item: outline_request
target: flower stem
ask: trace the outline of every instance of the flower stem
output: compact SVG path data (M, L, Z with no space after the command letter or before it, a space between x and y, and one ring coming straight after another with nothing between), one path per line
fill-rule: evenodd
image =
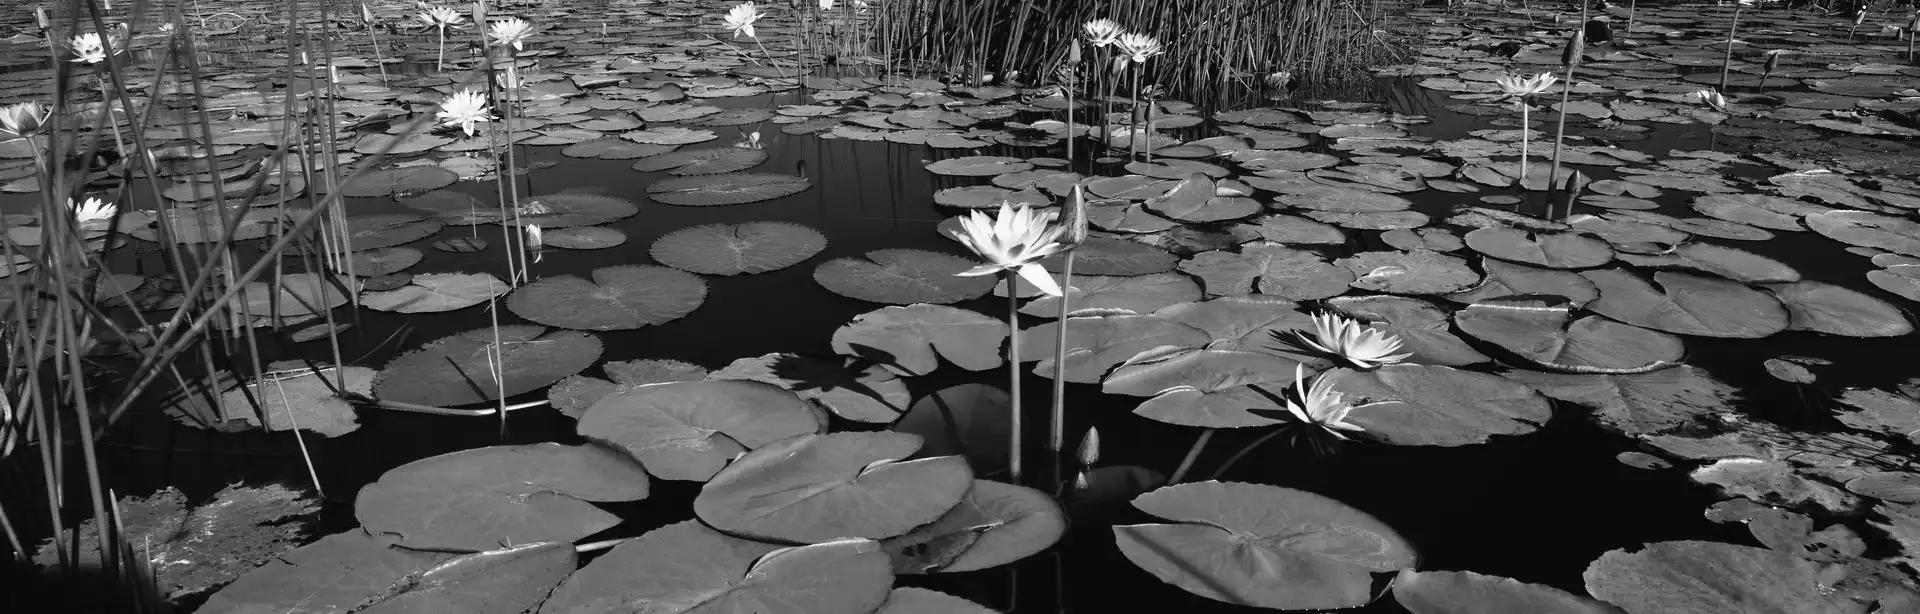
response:
M1011 483L1020 484L1022 476L1022 439L1021 380L1019 353L1020 332L1018 322L1019 299L1016 289L1016 276L1011 272L1004 272L1001 276L1005 282L1008 295L1009 356L1010 406L1009 429L1009 471ZM1055 377L1058 381L1065 376L1061 364L1055 364Z
M445 26L438 27L438 57L436 65L436 72L444 71L444 56L445 34Z
M1052 382L1052 398L1048 449L1053 460L1055 483L1062 482L1064 478L1060 463L1064 447L1065 379L1063 370L1066 350L1070 286L1075 252L1070 250L1064 254L1060 285L1062 291L1056 323L1055 376Z
M1180 464L1171 476L1167 485L1179 484L1192 467L1200 454L1215 433L1217 429L1208 427L1195 441Z
M1523 119L1521 128L1522 134L1521 154L1519 172L1519 183L1522 193L1527 189L1524 183L1527 176L1528 162L1528 151L1530 118L1529 105L1523 96L1518 101L1521 107Z
M1741 11L1741 6L1736 3L1736 9L1730 25L1728 37L1725 47L1722 69L1719 85L1719 91L1724 92L1728 90L1729 73L1732 49L1734 42L1739 18Z

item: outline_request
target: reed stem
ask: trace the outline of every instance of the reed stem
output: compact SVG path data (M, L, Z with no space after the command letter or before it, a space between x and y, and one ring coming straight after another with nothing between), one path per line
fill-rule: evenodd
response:
M1215 433L1217 429L1213 428L1206 428L1196 440L1169 479L1167 484L1172 485L1180 483L1193 466L1199 456Z

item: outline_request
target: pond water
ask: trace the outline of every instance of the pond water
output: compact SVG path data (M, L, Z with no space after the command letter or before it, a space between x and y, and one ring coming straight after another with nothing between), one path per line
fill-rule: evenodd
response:
M663 323L591 332L601 349L596 359L510 396L506 403L582 403L568 416L550 405L519 409L497 419L359 408L335 435L193 429L157 407L138 408L117 426L100 453L105 480L135 498L172 486L195 506L231 485L281 483L326 493L307 531L313 537L374 524L356 494L395 468L440 454L525 443L599 446L576 432L596 396L563 398L617 360L671 359L718 371L741 359L792 353L835 365L835 330L883 306L822 284L822 265L880 250L926 250L975 257L936 227L967 210L935 202L942 189L1063 203L1072 179L1043 172L1079 172L1095 207L1093 264L1129 274L1082 277L1100 291L1071 297L1119 310L1073 317L1069 328L1169 317L1189 303L1238 306L1245 329L1208 330L1184 349L1199 366L1162 377L1212 394L1246 393L1245 381L1276 392L1293 384L1286 372L1230 372L1222 353L1259 354L1258 366L1301 362L1337 380L1350 397L1387 403L1353 414L1367 430L1338 446L1270 434L1293 420L1243 407L1201 415L1198 401L1161 403L1150 420L1139 396L1103 392L1115 388L1121 362L1150 343L1100 364L1090 380L1066 386L1068 447L1098 428L1101 496L1077 495L1044 447L1052 374L1022 363L1027 470L1022 482L1046 494L1065 493L1059 542L1019 561L974 572L897 575L892 586L924 587L1001 611L1247 611L1203 593L1216 582L1283 587L1357 612L1601 611L1535 602L1535 609L1498 610L1499 596L1450 609L1410 602L1388 586L1397 570L1469 571L1604 599L1633 613L1717 611L1682 607L1625 587L1637 579L1595 561L1660 542L1712 542L1700 551L1646 550L1643 568L1711 577L1713 555L1744 564L1728 594L1773 606L1917 602L1907 546L1920 528L1911 469L1914 373L1896 352L1911 347L1911 310L1920 298L1920 201L1908 148L1918 131L1887 117L1920 109L1920 74L1878 26L1904 24L1901 13L1874 14L1848 43L1848 17L1794 17L1772 8L1740 16L1731 106L1714 111L1691 97L1720 81L1720 48L1733 10L1703 5L1638 8L1627 36L1615 7L1616 37L1641 43L1590 47L1575 76L1567 165L1591 182L1574 202L1544 188L1552 148L1558 86L1532 100L1534 190L1513 187L1521 117L1493 77L1558 70L1566 26L1485 8L1417 11L1425 52L1413 64L1381 68L1362 100L1327 101L1303 91L1265 101L1256 90L1204 105L1161 101L1153 164L1127 164L1124 145L1110 152L1083 136L1072 163L1057 135L1009 125L1065 117L1036 93L865 76L870 70L821 68L814 77L782 90L777 71L732 59L717 3L555 3L506 10L540 25L521 66L532 128L556 143L515 146L522 201L572 203L589 219L602 214L583 203L619 199L638 211L594 219L625 241L599 249L545 248L528 281L490 311L486 303L441 312L335 307L332 317L353 324L334 337L346 364L387 371L375 395L427 405L469 393L438 367L401 370L402 355L454 334L560 321L595 308L591 300L553 299L560 307L529 308L513 296L544 295L540 283L626 265L658 265L656 241L697 225L781 222L813 229L826 243L802 262L744 275L703 274L704 298ZM349 221L383 215L388 229L440 220L399 243L420 253L406 274L489 273L510 278L501 225L459 223L467 213L464 196L492 208L497 183L456 132L433 150L392 155L386 165L426 161L462 177L432 192L345 199ZM961 386L1006 388L1005 367L968 370L947 350L932 373L893 378L817 366L829 383L903 391L913 410L893 429L927 436L930 450L963 454L975 478L1008 482L1003 402L956 402L963 447L941 441L951 435L927 399ZM634 170L652 157L580 156L581 130L627 137L622 148L678 134L633 132L683 126L713 134L678 150L720 149L753 164L731 171L804 178L804 190L770 199L706 203L741 189L736 174L659 202L668 172ZM1372 374L1273 349L1258 327L1312 329L1305 315L1325 308L1380 323L1415 356ZM436 38L382 31L408 60L386 67L399 86L379 88L380 73L364 65L341 71L355 119L383 107L431 118L446 81L435 70ZM702 480L664 480L650 463L645 499L597 503L619 524L573 536L579 544L631 537L705 517ZM1322 517L1254 495L1169 491L1215 507L1194 517L1150 514L1127 502L1157 486L1211 432L1185 482L1243 482L1317 494L1337 503ZM1238 513L1264 530L1183 543L1209 569L1153 572L1111 527L1166 523L1221 532ZM248 51L206 60L221 106L265 109L269 74L285 59ZM335 361L326 341L292 342L259 328L261 360ZM165 255L150 239L108 252L113 273L157 276ZM1006 298L963 288L946 303L988 318L1006 318ZM790 58L796 28L783 8L760 26L761 42ZM7 213L35 212L17 155L0 206ZM30 66L0 76L0 102L17 102L45 71ZM1029 309L1023 343L1051 348L1053 309ZM844 406L826 424L836 433L887 430L890 421L847 419ZM1757 86L1765 48L1799 49ZM365 59L366 31L342 34L343 54ZM1531 43L1511 59L1476 50L1510 40ZM1376 544L1355 535L1368 521L1398 534ZM1275 297L1268 303L1231 303L1257 287ZM927 496L911 487L877 491L902 501ZM366 152L367 134L343 134L341 146ZM445 242L476 236L490 244L476 252ZM1367 548L1410 549L1417 565ZM1260 205L1242 214L1219 214L1251 196ZM263 157L259 143L227 154ZM1074 339L1108 352L1117 341ZM674 280L638 290L674 293Z

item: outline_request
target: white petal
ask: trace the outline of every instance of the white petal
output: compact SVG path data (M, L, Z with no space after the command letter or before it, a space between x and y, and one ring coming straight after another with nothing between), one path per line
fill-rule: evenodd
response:
M1049 273L1044 268L1037 264L1027 264L1018 268L1019 276L1025 279L1039 291L1050 296L1063 296L1063 292Z

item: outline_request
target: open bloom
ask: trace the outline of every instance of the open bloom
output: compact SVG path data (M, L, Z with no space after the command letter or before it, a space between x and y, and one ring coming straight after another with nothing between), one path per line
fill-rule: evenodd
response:
M1719 112L1723 113L1727 112L1727 101L1724 96L1715 90L1711 89L1703 89L1695 92L1694 97L1707 106Z
M1523 78L1513 75L1497 78L1496 84L1506 96L1516 98L1523 98L1539 94L1549 89L1558 82L1559 78L1549 72L1543 72L1531 78Z
M533 27L529 22L518 18L512 18L492 23L487 34L495 46L506 46L510 45L517 51L523 49L523 43L533 32Z
M96 64L105 60L106 56L103 44L100 35L94 32L89 32L72 37L68 44L76 56L73 62L88 64Z
M1042 292L1054 296L1063 295L1062 291L1047 271L1036 262L1066 248L1059 240L1064 228L1049 223L1052 213L1029 208L1024 205L1017 207L1003 200L998 218L990 218L982 211L972 211L969 217L960 220L963 231L953 236L989 263L955 274L961 276L981 276L1005 271L1016 273Z
M51 109L37 102L29 101L6 106L0 109L0 136L9 140L37 133L51 115Z
M1368 327L1358 322L1330 312L1323 312L1313 316L1315 331L1311 337L1303 331L1293 332L1299 342L1309 349L1336 356L1360 369L1372 369L1384 365L1396 363L1412 355L1408 353L1396 355L1392 353L1401 348L1401 342L1396 336Z
M1156 39L1148 35L1136 33L1128 33L1120 35L1117 43L1118 49L1135 63L1145 63L1149 57L1161 54L1163 50L1161 43Z
M84 230L103 231L107 229L117 211L117 206L103 201L96 197L89 197L84 202L77 205L72 199L68 199L68 207L74 214L76 226Z
M465 89L450 95L441 102L441 110L436 113L442 125L459 125L468 136L473 136L475 129L475 123L491 121L489 104L485 96L471 89Z
M753 2L749 1L732 7L724 17L725 24L733 33L734 39L744 35L750 38L755 37L754 22L758 20L761 16Z
M819 0L819 6L820 10L825 11L831 10L835 4L835 0Z
M1324 375L1317 376L1310 387L1304 380L1304 367L1296 364L1296 378L1295 391L1298 399L1288 398L1286 409L1300 422L1320 428L1341 439L1349 439L1342 431L1364 431L1363 427L1345 420L1352 407L1343 400L1343 394L1332 389L1332 379Z
M1100 48L1117 42L1123 33L1121 26L1115 21L1108 19L1095 19L1087 22L1083 26L1083 30L1088 41L1094 48Z
M464 17L458 12L451 8L442 6L443 7L433 7L420 14L420 18L429 26L443 29L456 26L464 22Z

